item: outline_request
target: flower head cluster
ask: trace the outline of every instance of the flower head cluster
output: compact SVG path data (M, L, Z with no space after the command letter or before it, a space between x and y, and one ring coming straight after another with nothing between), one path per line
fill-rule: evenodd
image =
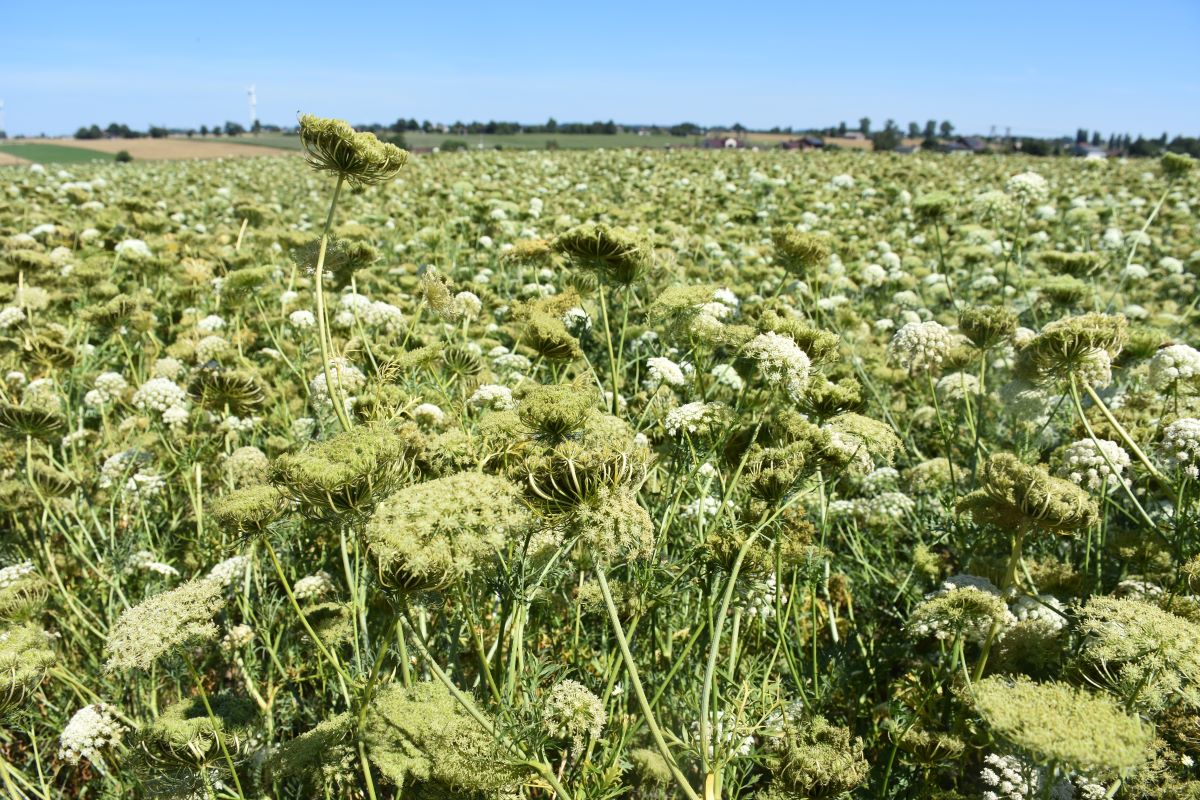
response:
M1149 364L1149 378L1151 386L1161 391L1167 391L1176 387L1193 389L1200 388L1200 351L1184 344L1176 344L1163 347L1156 351Z
M110 630L105 650L109 657L106 666L108 670L148 669L161 657L189 642L216 639L218 631L212 620L223 602L221 584L213 580L199 579L153 596L124 611Z
M977 711L995 734L1044 761L1087 772L1127 769L1143 762L1151 745L1153 731L1136 716L1128 714L1108 695L1094 694L1060 683L1036 683L1025 677L1011 678L996 676L977 681L969 691Z
M571 740L573 749L577 753L581 752L587 739L597 739L601 736L607 717L603 702L593 693L577 681L567 679L561 681L554 686L546 700L543 719L547 732L552 736Z
M340 357L330 358L329 365L329 371L341 397L346 400L366 385L366 376L356 367L345 359ZM323 406L330 406L332 402L325 373L322 371L310 380L309 388L315 402Z
M1015 621L999 592L967 584L935 592L915 608L909 620L909 628L921 637L930 636L940 640L952 640L958 637L975 642L982 642L987 639L994 629L1000 634Z
M745 345L744 354L755 361L763 377L768 384L781 387L794 399L801 396L810 371L811 363L809 356L790 336L769 331L753 338Z
M1109 492L1115 491L1125 479L1121 474L1130 467L1131 461L1129 454L1116 442L1105 439L1094 440L1089 438L1077 441L1068 446L1063 453L1061 464L1058 471L1060 476L1089 489L1096 490L1106 487Z
M511 389L501 385L493 384L483 384L476 389L469 399L471 405L478 408L501 411L513 409L516 405Z
M136 391L132 398L133 405L140 410L148 410L157 412L165 417L166 413L172 409L181 408L186 409L188 399L186 390L176 384L172 380L165 378L151 378Z
M649 375L647 383L652 386L665 385L676 388L686 386L687 382L686 365L680 365L667 358L661 357L655 357L647 360L647 367Z
M355 131L344 121L317 117L307 114L300 117L300 140L305 150L308 163L316 170L329 172L354 185L367 185L381 183L394 177L408 160L408 153L392 144L379 142L373 133Z
M720 403L693 402L678 407L668 412L663 423L664 427L671 436L687 436L703 438L719 432L729 423L731 416L728 407Z
M1164 428L1161 442L1158 447L1159 456L1168 469L1184 474L1193 479L1200 477L1200 418L1182 418L1169 424Z
M1049 197L1049 185L1044 177L1034 172L1029 171L1012 176L1006 183L1006 191L1020 204L1030 206L1043 202Z
M124 734L129 728L121 723L106 703L98 703L85 706L76 712L61 733L58 757L77 765L82 759L86 759L101 772L105 771L104 753L120 746Z
M914 371L938 370L955 345L954 337L948 329L935 321L906 323L894 334L888 346L888 355L891 360L902 368Z

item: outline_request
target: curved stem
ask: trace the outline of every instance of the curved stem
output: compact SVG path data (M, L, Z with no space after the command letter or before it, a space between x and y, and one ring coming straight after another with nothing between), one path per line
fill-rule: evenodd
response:
M678 766L665 741L646 696L628 645L603 568L599 566L595 571L621 653L632 685L647 725L657 748L666 761L677 784L689 800L700 800L699 796L687 781Z

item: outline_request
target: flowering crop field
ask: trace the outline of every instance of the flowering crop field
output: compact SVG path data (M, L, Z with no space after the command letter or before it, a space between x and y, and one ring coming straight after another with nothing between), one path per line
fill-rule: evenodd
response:
M914 798L1195 798L1200 796L1200 471L1199 176L1183 156L1157 162L762 152L453 153L414 157L329 119L301 118L306 158L0 168L0 794L7 798L464 798L471 800Z

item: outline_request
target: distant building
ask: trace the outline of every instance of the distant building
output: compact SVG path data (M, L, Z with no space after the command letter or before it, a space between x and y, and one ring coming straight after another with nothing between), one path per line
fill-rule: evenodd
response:
M986 141L977 137L959 137L956 141L964 146L972 152L976 153L985 152L989 149Z
M1104 148L1084 143L1076 143L1071 150L1071 154L1077 157L1081 157L1087 160L1101 160L1107 158L1107 152Z
M702 146L707 149L736 149L744 146L739 139L732 137L718 137L706 139Z
M852 140L864 140L868 137L860 131L848 131L844 134L840 138Z
M789 150L797 150L806 151L816 149L820 149L824 147L824 140L819 137L813 136L806 136L801 138L789 140L782 142L780 146L784 149Z
M968 145L956 140L957 141L944 142L939 145L939 149L941 152L958 155L969 155L974 152Z

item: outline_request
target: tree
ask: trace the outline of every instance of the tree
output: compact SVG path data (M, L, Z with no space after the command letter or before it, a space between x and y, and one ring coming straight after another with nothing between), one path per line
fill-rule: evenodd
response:
M80 127L75 134L75 139L86 140L93 140L103 138L103 133L98 125L93 124L89 127Z
M557 131L558 124L556 118L550 117L547 122L545 126L545 131L548 133L553 133Z
M151 126L149 129L149 134L150 138L158 139L167 138L169 132L167 128L160 126Z
M931 140L936 137L937 121L931 119L926 122L923 134L926 140Z
M893 120L887 119L884 130L875 134L872 138L874 149L880 151L888 151L895 150L901 143L901 133L899 128Z
M848 131L847 123L843 121L844 122L840 122L837 128L837 137L845 137Z
M1101 135L1099 131L1093 131L1091 143L1094 146L1098 147L1102 145L1102 139Z
M943 138L948 138L952 136L954 129L954 125L947 120L940 123L940 133Z
M259 120L255 119L252 124L251 129L251 133L257 134L262 131L262 126Z
M735 122L730 129L736 133L742 133L746 131L746 128L739 122Z
M1075 139L1076 144L1082 144L1087 142L1089 137L1089 131L1084 128L1078 128Z
M199 132L201 136L207 136L209 132L208 126L202 124L200 127Z
M697 124L689 122L685 122L670 127L667 132L673 136L683 137L699 135L703 130Z
M227 136L235 136L243 134L246 132L244 127L238 123L231 121L227 121L224 126L224 131Z
M921 130L919 124L914 121L908 124L907 134L908 138L916 138L920 136Z
M865 136L870 136L871 121L869 117L864 117L859 120L859 131Z

